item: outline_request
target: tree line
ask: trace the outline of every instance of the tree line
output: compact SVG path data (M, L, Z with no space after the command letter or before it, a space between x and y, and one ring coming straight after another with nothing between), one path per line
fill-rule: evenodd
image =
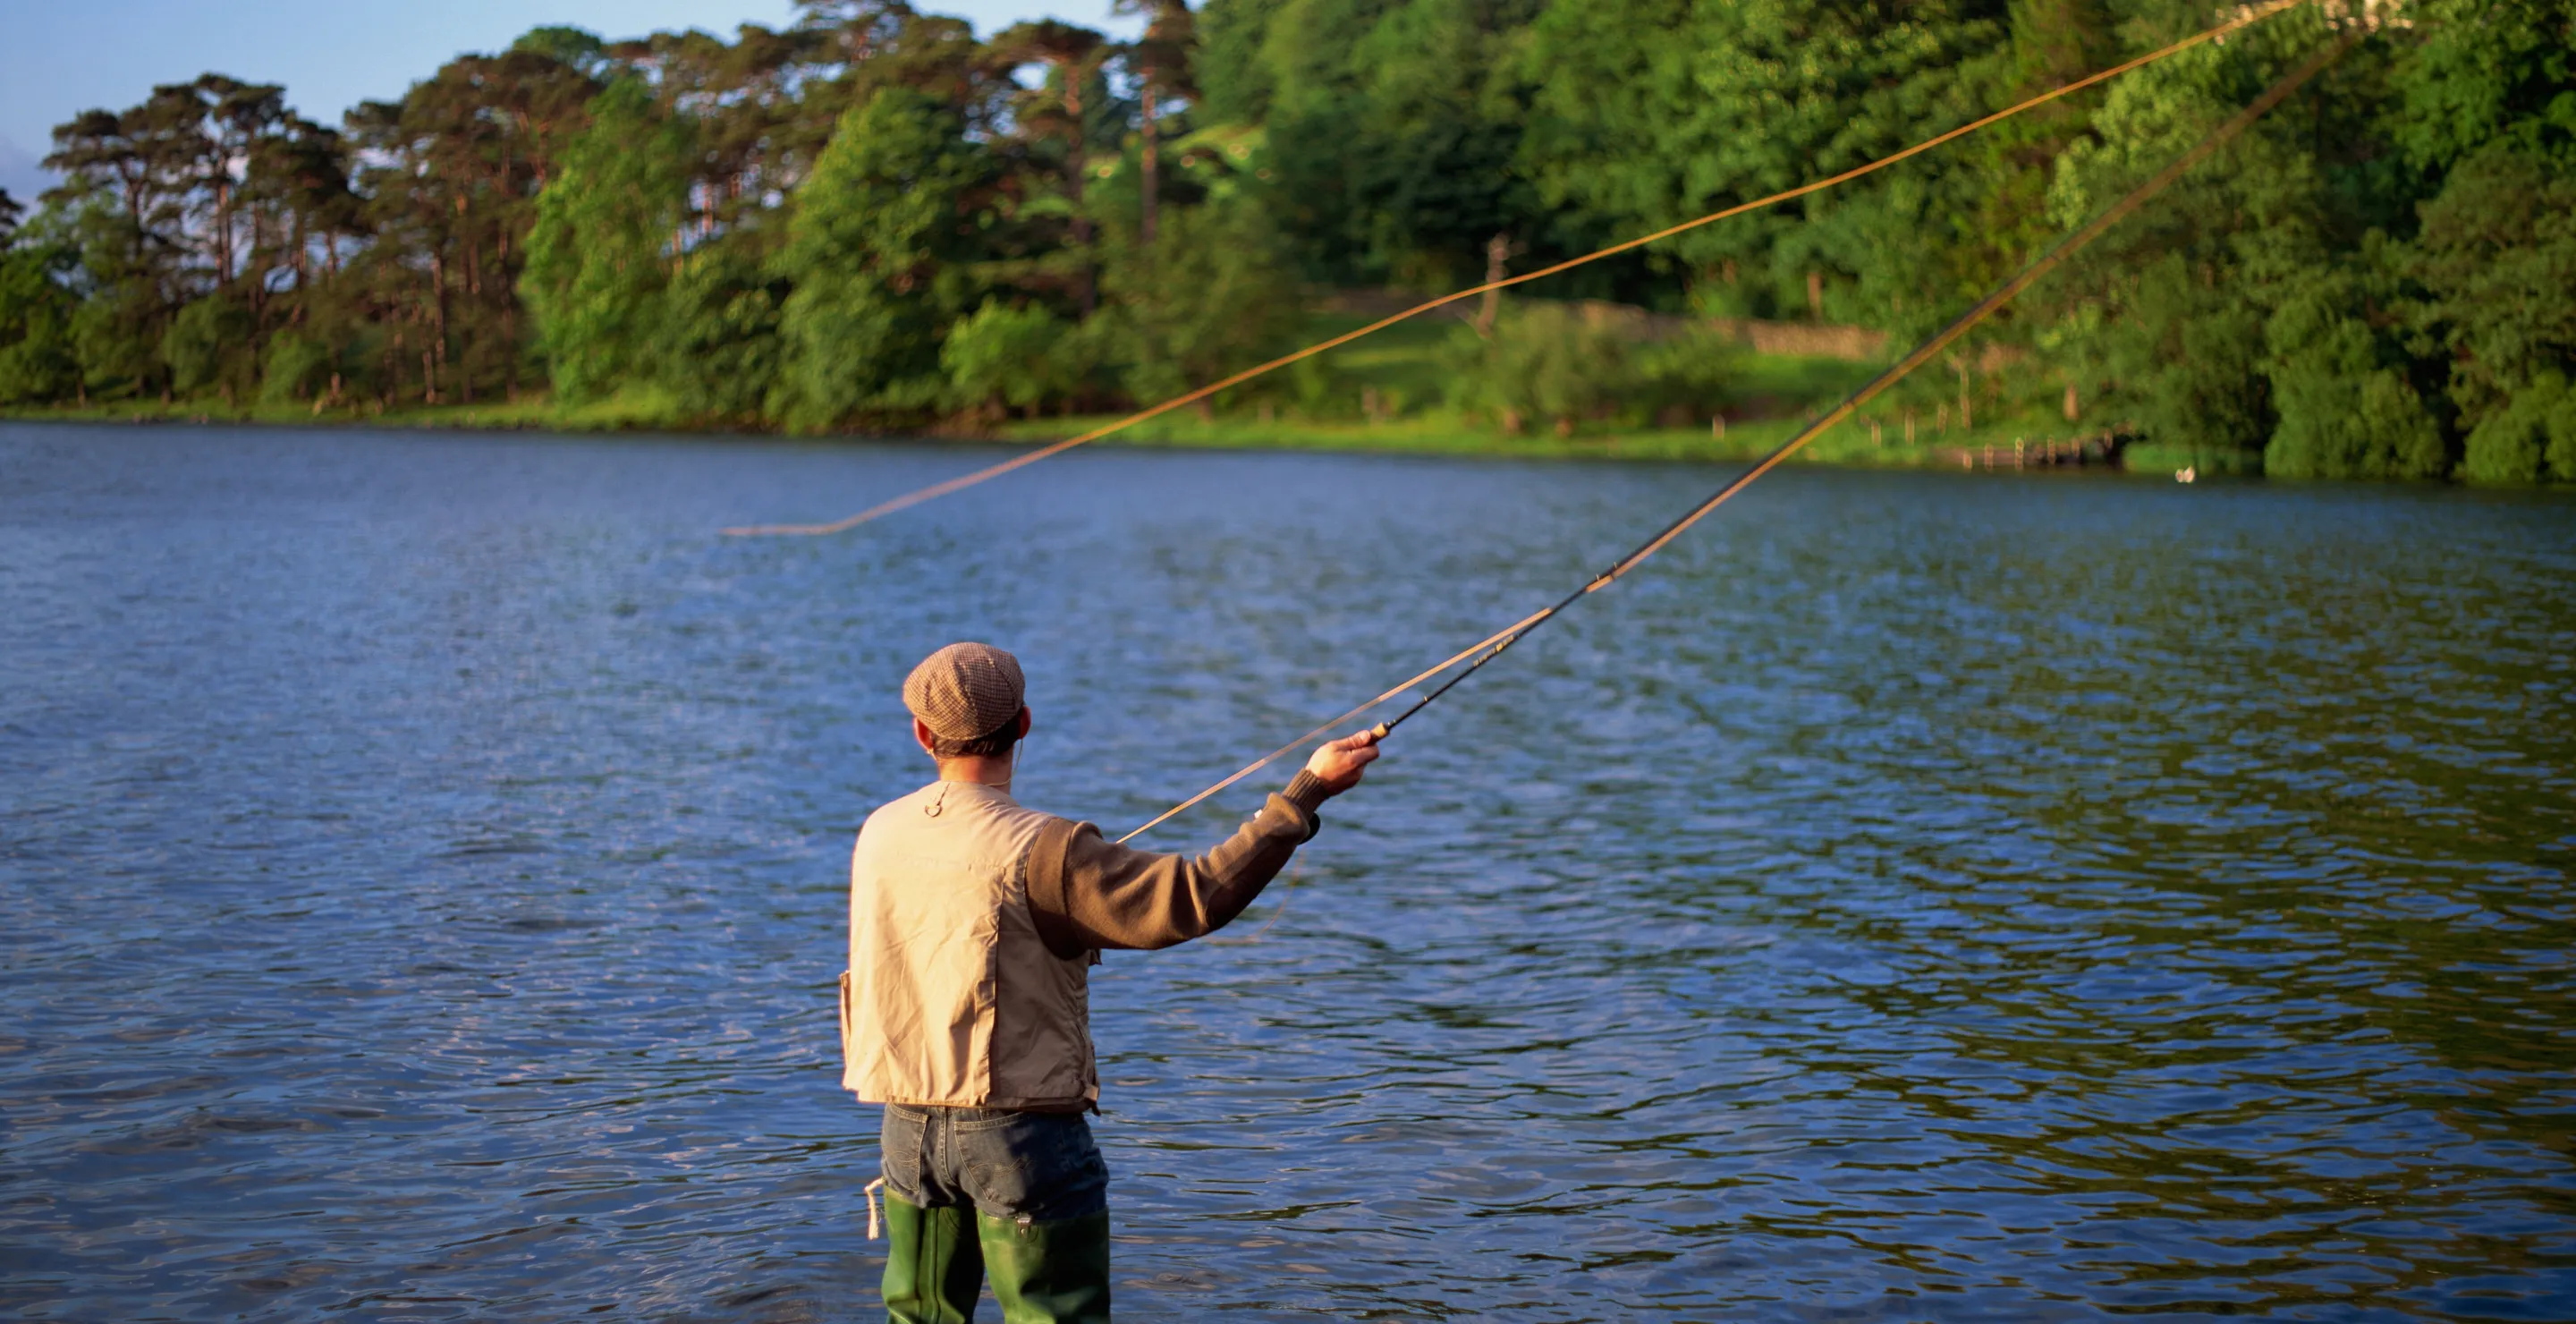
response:
M547 27L322 126L291 113L281 88L208 75L59 125L46 164L66 178L32 215L0 194L0 404L205 399L343 411L514 399L542 390L558 409L611 406L678 424L821 431L1110 408L1196 386L1294 343L1321 289L1442 290L1558 258L1848 167L2208 25L2215 11L2188 0L1777 0L1205 0L1123 0L1144 30L1129 41L1051 20L991 33L890 0L802 0L795 23L614 41ZM1997 320L1936 390L1989 417L2043 408L2209 464L2292 475L2576 479L2576 0L2332 0L2292 11L1854 184L1550 280L1545 297L1617 301L1691 319L1808 319L1918 336L2179 151L2343 26L2365 29L2357 46L2257 128ZM1511 427L1527 412L1709 406L1727 355L1708 338L1633 353L1612 330L1538 297L1457 323L1460 404ZM1337 406L1323 366L1247 385L1213 407L1322 411Z

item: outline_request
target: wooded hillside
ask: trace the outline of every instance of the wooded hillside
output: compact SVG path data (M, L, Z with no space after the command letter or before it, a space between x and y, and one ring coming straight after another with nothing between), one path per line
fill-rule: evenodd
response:
M2217 10L2176 0L1934 0L1917 4L1660 0L1282 0L1132 0L1147 26L1135 42L1048 21L991 33L880 0L805 0L796 25L614 42L546 28L323 126L288 113L282 89L211 75L61 124L46 163L70 180L32 213L0 196L0 406L196 397L354 411L546 393L563 410L609 403L670 424L823 431L1114 407L1200 384L1293 344L1323 291L1366 286L1444 293L1846 168L2215 22ZM1553 300L1608 299L1699 319L1813 319L1916 337L2196 139L2344 23L2369 27L2359 46L2245 137L1980 333L1985 345L1918 389L2124 429L2209 466L2298 475L2576 479L2576 0L2422 0L2357 9L2307 6L1860 182L1531 287L1488 324L1457 323L1455 405L1501 429L1541 416L1714 410L1729 389L1718 335L1634 348ZM1325 366L1240 387L1217 407L1270 412L1346 408Z

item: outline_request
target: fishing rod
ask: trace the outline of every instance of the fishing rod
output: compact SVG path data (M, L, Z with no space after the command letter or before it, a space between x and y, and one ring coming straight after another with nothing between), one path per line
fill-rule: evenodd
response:
M1915 370L2253 124L2357 41L2365 30L2356 23L2310 56L2161 170L2082 226L2062 238L1952 322L1681 515L1579 588L1237 771L1118 839L1123 843L1212 796L1330 730L1376 708L1462 661L1468 664L1393 718L1371 729L1382 740L1517 643L1580 600L1611 585L1811 441Z
M897 496L842 519L816 524L773 524L723 528L725 536L818 536L834 534L1027 467L1420 315L1477 296L1549 277L1721 221L1812 194L1875 172L2015 116L2232 33L2309 0L2268 0L2242 9L2231 19L2125 62L2033 96L2021 102L1849 170L1698 217L1524 274L1493 280L1432 299L1357 328L1246 369L1085 432L991 466Z

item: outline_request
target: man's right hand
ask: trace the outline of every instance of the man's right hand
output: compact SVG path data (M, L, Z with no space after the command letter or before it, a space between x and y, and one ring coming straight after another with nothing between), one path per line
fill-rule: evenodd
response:
M1329 794L1338 794L1357 785L1362 779L1365 766L1379 757L1380 730L1373 729L1325 744L1316 750L1307 763L1306 770L1323 782Z

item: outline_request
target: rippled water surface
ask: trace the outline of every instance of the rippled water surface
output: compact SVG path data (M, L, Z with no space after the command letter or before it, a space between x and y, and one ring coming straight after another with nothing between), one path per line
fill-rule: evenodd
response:
M1096 983L1121 1314L1141 1318L2072 1320L2145 1313L2335 1320L2576 1318L2576 501L2449 490L1787 471L1409 725L1284 881L1223 936L1170 953L1113 955ZM26 1319L858 1319L871 1313L877 1258L862 1234L875 1116L838 1092L833 1008L850 831L870 807L927 780L895 693L913 659L961 636L1017 649L1033 678L1022 800L1123 830L1261 749L1554 597L1725 474L1709 468L1098 451L828 540L724 541L724 523L833 516L982 459L955 448L0 427L0 1305ZM1166 849L1206 843L1260 798L1249 786L1155 834Z

